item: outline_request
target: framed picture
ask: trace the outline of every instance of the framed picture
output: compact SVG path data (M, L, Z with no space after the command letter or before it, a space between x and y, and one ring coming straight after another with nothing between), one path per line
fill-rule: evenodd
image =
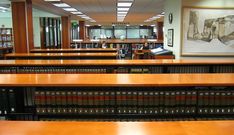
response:
M174 30L172 29L168 29L167 38L167 44L168 46L173 47L173 38Z
M234 56L234 9L206 8L183 7L182 20L182 40L181 55L184 56Z

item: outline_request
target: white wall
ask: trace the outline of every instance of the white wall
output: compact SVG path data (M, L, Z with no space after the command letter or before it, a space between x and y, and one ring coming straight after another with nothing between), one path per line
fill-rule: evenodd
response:
M182 58L180 59L197 59L202 58L223 59L233 59L234 57L182 57L180 56L181 48L181 17L182 7L184 6L197 7L201 7L228 8L233 8L234 2L234 0L165 0L165 12L164 25L165 29L164 34L165 36L164 41L165 45L164 45L166 49L172 50L176 56L176 59ZM167 30L173 28L174 30L174 46L172 47L168 47L167 44ZM170 12L173 13L173 23L171 24L168 23L168 15Z
M35 47L39 47L41 46L40 27L40 17L61 17L41 10L33 8L33 27L34 33L33 31L34 35L34 45Z
M180 0L165 0L165 5L164 10L165 8L164 25L164 48L170 50L175 54L177 60L178 59L180 58L180 44L181 46L180 40L181 34L180 36L181 26L181 9L182 1ZM167 46L167 33L168 29L174 29L174 40L173 47L171 47ZM169 24L168 17L169 13L172 13L173 15L173 20L172 24Z
M0 27L3 25L5 25L6 28L12 28L12 16L11 12L4 12L6 13L0 12Z

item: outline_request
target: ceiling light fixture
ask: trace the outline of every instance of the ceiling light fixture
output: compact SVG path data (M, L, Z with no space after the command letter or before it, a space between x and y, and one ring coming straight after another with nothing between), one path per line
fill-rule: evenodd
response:
M71 12L73 12L78 11L74 8L63 8L63 10Z
M130 9L128 8L117 8L118 11L128 11Z
M43 1L50 2L57 2L62 0L45 0Z
M68 4L64 3L54 3L53 5L57 7L66 8L66 7L70 7Z
M82 14L82 12L70 12L73 14Z
M131 7L132 3L128 2L130 3L117 3L117 7Z

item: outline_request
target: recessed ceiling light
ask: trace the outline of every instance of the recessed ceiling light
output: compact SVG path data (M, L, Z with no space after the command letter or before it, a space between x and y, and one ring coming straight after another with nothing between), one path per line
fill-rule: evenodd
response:
M54 3L53 5L57 7L63 7L61 8L70 7L68 4L64 3Z
M88 27L91 25L86 25Z
M125 17L127 15L117 14L118 17Z
M152 27L156 26L153 24L154 25L149 25Z
M118 11L128 11L130 9L128 8L117 8Z
M103 26L100 24L98 24L98 26Z
M86 15L82 14L81 15L77 15L77 16L82 17L86 17Z
M163 15L156 15L160 17L165 16Z
M117 3L117 6L120 7L131 7L132 3L128 2L130 3Z
M120 12L122 11L118 12L120 11L116 12L119 14L127 14L129 12Z
M82 14L82 12L70 12L73 14Z
M166 13L164 12L160 13L163 15Z
M128 23L126 26L130 26Z
M66 11L78 11L74 8L62 8Z
M52 2L57 2L62 0L45 0L43 1Z
M143 26L141 23L140 26Z

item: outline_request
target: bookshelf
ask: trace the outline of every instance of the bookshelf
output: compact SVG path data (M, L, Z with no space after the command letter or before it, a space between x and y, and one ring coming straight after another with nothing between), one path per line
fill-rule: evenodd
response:
M234 74L169 74L159 75L135 74L131 75L127 74L103 74L100 80L100 75L96 74L75 75L69 74L1 74L0 77L1 115L2 119L17 120L79 120L134 121L181 120L211 120L220 119L233 120L234 108Z
M10 53L12 54L7 54L5 55L5 59L26 59L31 60L29 59L35 60L39 60L46 59L50 60L61 59L59 60L68 59L117 59L117 53Z
M234 73L234 60L52 60L54 61L46 60L0 60L0 74L15 73L49 73L53 74L66 73L82 74L93 73L97 73L102 74L107 73L114 74L125 73L130 74L134 73L143 74L163 74L186 73Z
M8 47L12 47L13 43L13 41L12 28L0 28L0 47L7 48Z

